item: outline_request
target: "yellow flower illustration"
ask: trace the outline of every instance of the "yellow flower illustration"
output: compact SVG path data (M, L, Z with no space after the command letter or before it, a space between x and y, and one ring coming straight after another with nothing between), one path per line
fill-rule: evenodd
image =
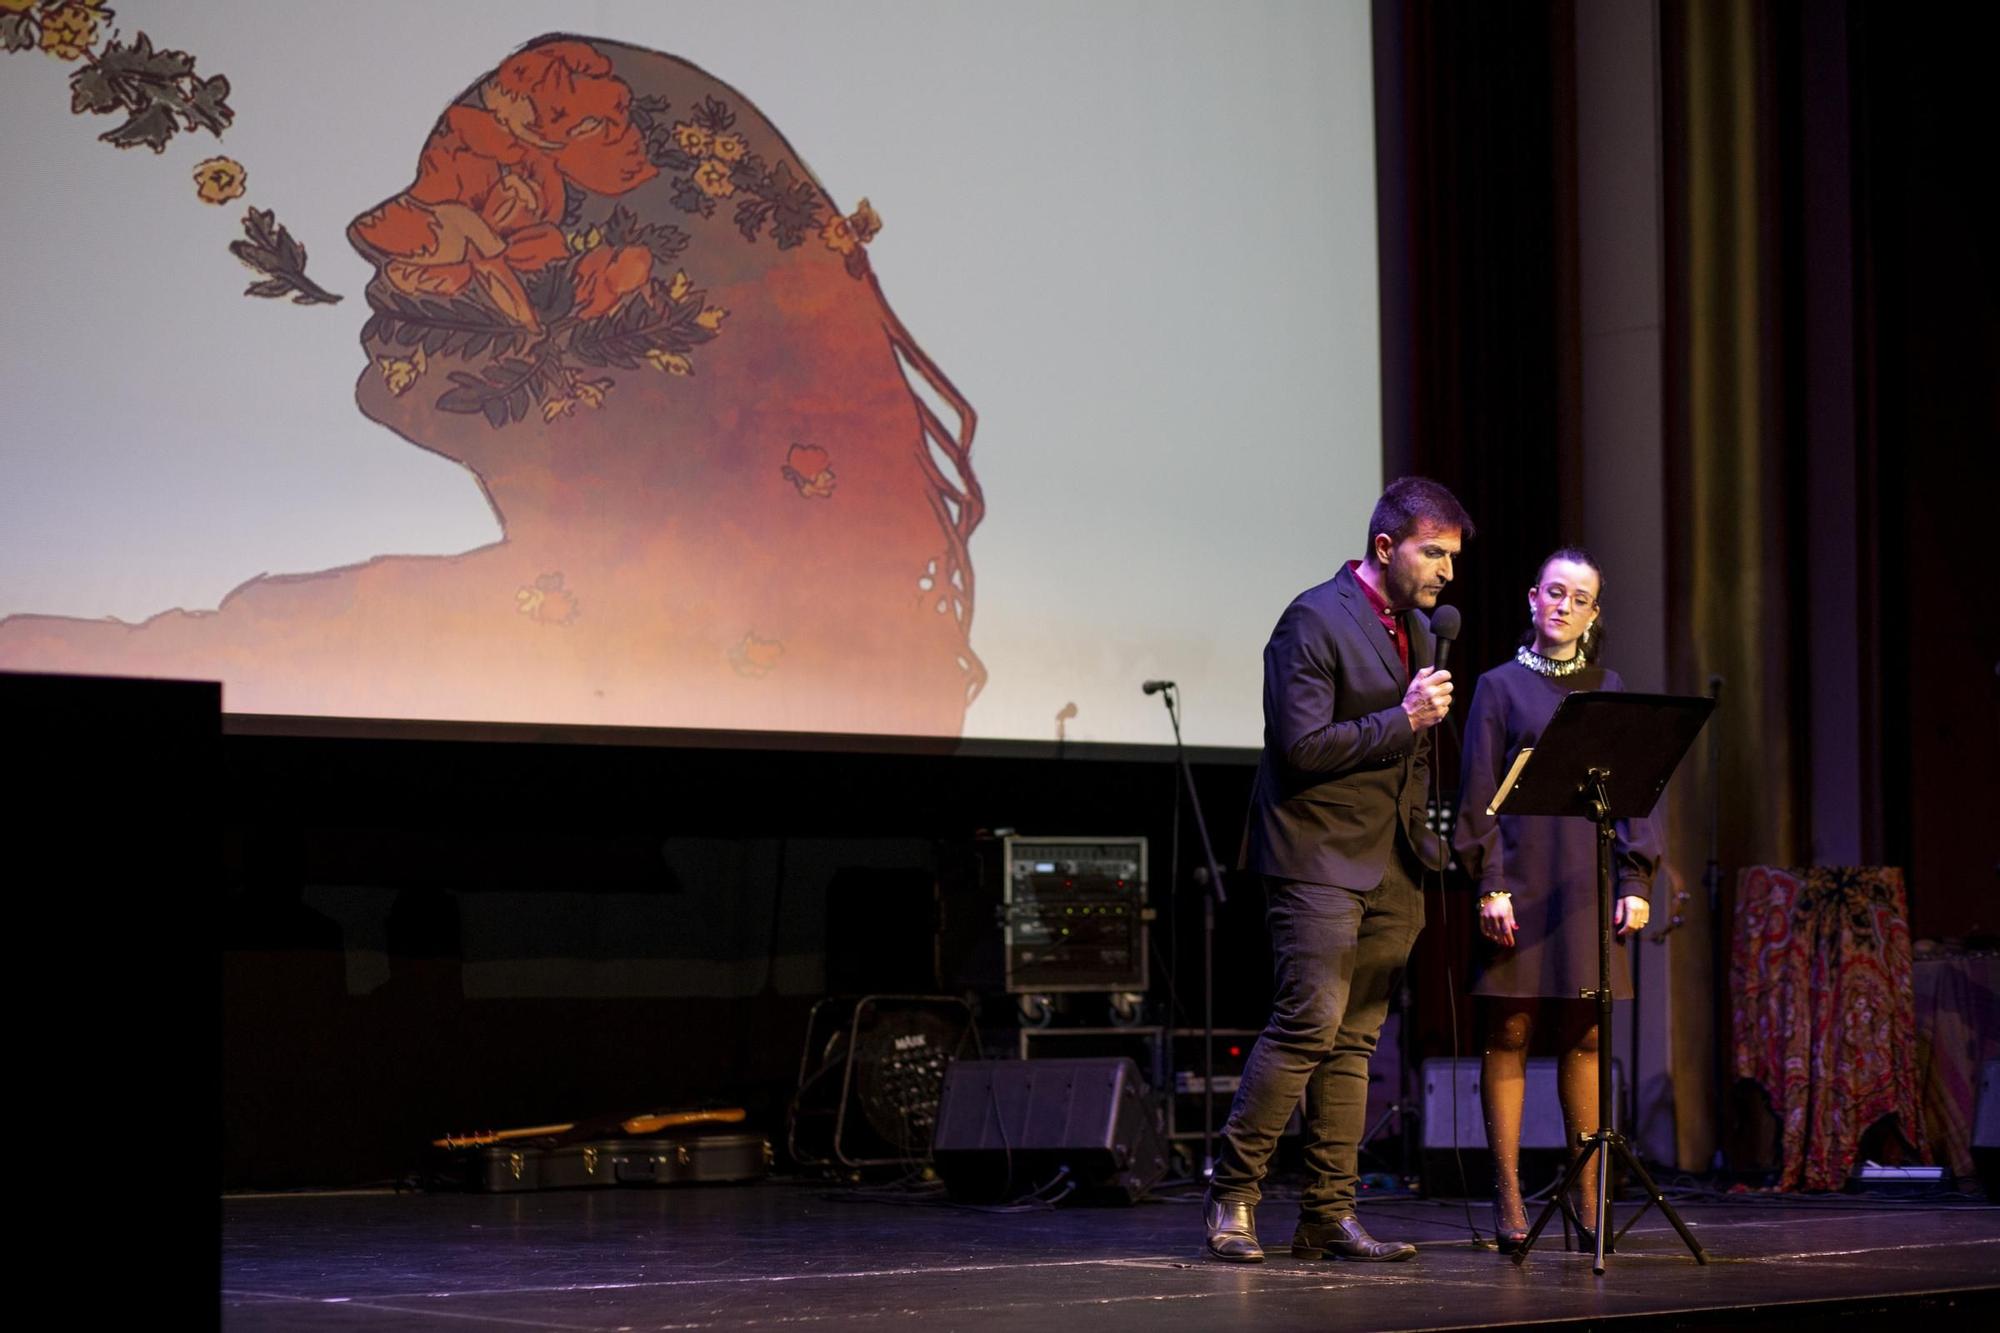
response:
M393 395L400 396L406 392L427 369L427 359L423 348L418 345L408 359L385 357L377 358L386 386Z
M692 374L692 363L684 356L656 349L645 352L645 359L661 372L677 376L687 376Z
M705 162L694 172L693 181L706 195L717 198L727 198L736 191L728 167L720 161L710 160Z
M0 13L22 13L36 6L41 0L0 0Z
M881 219L867 199L863 197L854 212L846 217L834 217L822 227L822 237L828 247L843 256L852 256L859 246L867 244L879 233L882 225Z
M543 414L545 422L552 422L559 416L573 415L577 408L596 409L601 407L612 381L608 380L580 380L572 383L569 394L548 399L543 404Z
M683 299L691 288L691 283L684 271L677 271L668 292L669 301L678 302Z
M199 163L193 173L200 199L210 204L221 205L244 195L247 173L241 164L228 157L214 157Z
M714 157L724 162L734 162L739 160L745 155L746 145L741 136L730 133L714 135L710 148Z
M704 308L696 317L695 323L702 328L713 332L718 331L723 321L729 313L725 308L709 306Z
M822 237L829 248L842 255L853 255L859 243L846 218L836 216L828 221L822 228Z
M684 152L697 158L708 157L714 137L709 130L688 122L678 122L671 128L677 145Z
M41 50L58 59L72 61L83 57L98 38L100 16L94 11L99 0L73 0L54 10L44 10L41 16Z

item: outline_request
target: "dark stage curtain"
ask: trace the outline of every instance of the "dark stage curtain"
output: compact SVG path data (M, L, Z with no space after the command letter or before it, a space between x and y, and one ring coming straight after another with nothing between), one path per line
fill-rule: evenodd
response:
M1994 479L1994 262L1971 203L1991 117L1983 65L1994 25L1991 12L1827 0L1746 6L1722 0L1669 0L1661 6L1665 227L1670 687L1696 693L1714 673L1726 677L1717 843L1722 866L1857 860L1906 868L1916 934L1991 929L1996 783L1996 638L1988 576L1961 541L1968 497L1990 496ZM1676 950L1674 1067L1682 1164L1706 1165L1715 1144L1708 1075L1730 1032L1701 1022L1708 996L1727 1014L1714 957ZM1684 867L1704 860L1709 796L1698 768L1675 790L1675 859ZM1727 1114L1719 1128L1731 1164L1742 1165L1748 1127ZM1698 892L1687 905L1690 930L1707 940L1709 905ZM1735 875L1725 874L1714 911L1728 921Z
M1461 607L1465 623L1454 657L1458 719L1462 721L1478 674L1510 657L1525 623L1525 594L1543 555L1579 538L1581 485L1574 463L1579 433L1571 22L1570 4L1400 4L1375 4L1385 477L1418 473L1445 483L1462 499L1480 531L1461 559L1447 601ZM1469 885L1456 873L1427 893L1428 928L1420 935L1411 964L1418 1058L1477 1053L1470 1002L1464 994L1473 941ZM1442 783L1456 787L1457 747L1441 728Z

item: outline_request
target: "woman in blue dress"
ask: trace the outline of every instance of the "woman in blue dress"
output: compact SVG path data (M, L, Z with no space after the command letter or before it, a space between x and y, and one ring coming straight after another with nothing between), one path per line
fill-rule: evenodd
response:
M1477 925L1481 935L1471 993L1477 996L1482 1036L1482 1103L1496 1174L1495 1231L1503 1254L1518 1248L1528 1228L1518 1169L1528 1051L1537 1030L1558 1051L1558 1090L1567 1139L1574 1154L1579 1136L1597 1130L1597 1007L1580 993L1597 985L1596 831L1588 820L1545 816L1487 816L1485 809L1521 747L1534 745L1562 699L1573 690L1622 690L1622 680L1600 662L1602 574L1592 556L1571 546L1546 558L1528 595L1530 626L1512 660L1483 674L1477 683L1469 715L1455 848L1479 890ZM1645 926L1658 850L1649 820L1619 821L1614 842L1614 923L1621 941ZM1632 995L1625 949L1613 950L1612 990L1617 999ZM1595 1172L1584 1173L1578 1215L1595 1217Z

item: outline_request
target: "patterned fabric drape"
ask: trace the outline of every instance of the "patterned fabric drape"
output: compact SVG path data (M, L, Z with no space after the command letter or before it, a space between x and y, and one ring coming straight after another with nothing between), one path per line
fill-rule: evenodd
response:
M2000 1057L2000 956L1928 957L1917 961L1914 971L1918 1034L1918 1065L1923 1077L1924 1113L1930 1151L1959 1178L1977 1175L1971 1142L1981 1064Z
M1902 871L1897 868L1816 867L1806 870L1752 866L1739 873L1731 966L1735 1077L1754 1079L1766 1089L1782 1125L1782 1189L1840 1190L1846 1183L1862 1134L1884 1116L1896 1115L1901 1136L1912 1145L1924 1144L1917 1070L1911 948Z

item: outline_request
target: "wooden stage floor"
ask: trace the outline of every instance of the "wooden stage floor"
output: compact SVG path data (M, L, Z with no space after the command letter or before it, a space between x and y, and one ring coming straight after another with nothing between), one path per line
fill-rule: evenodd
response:
M776 1182L745 1186L497 1196L351 1193L232 1196L222 1201L222 1324L232 1330L523 1329L572 1330L910 1329L925 1332L1019 1329L1436 1329L1516 1324L1631 1327L1874 1326L1889 1318L1936 1328L2000 1324L2000 1208L1964 1203L1873 1202L1857 1198L1683 1202L1680 1208L1712 1258L1700 1268L1658 1212L1646 1213L1597 1277L1587 1256L1563 1252L1560 1229L1544 1236L1524 1268L1471 1241L1461 1203L1407 1199L1369 1201L1362 1215L1378 1237L1417 1240L1419 1256L1398 1265L1294 1261L1286 1250L1296 1202L1270 1198L1258 1214L1270 1261L1258 1266L1221 1264L1202 1257L1195 1197L1116 1208L1066 1207L1007 1213L961 1209L921 1196L842 1191L823 1185ZM1486 1230L1489 1210L1473 1203L1472 1218Z

